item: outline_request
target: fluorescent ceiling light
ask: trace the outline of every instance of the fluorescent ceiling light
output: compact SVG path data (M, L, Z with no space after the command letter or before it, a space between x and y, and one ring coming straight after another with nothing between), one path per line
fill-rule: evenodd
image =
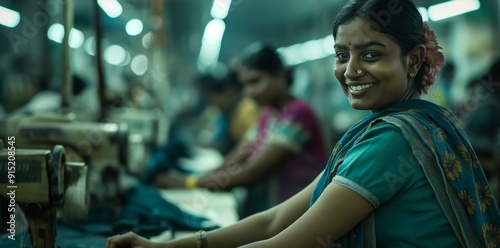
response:
M129 21L128 21L126 25L126 31L128 35L133 36L139 35L143 30L143 25L141 21L137 19L133 19Z
M124 66L128 65L131 61L131 56L129 52L127 51L125 51L125 59L123 59L123 61L119 64L117 65L120 66Z
M453 0L455 1L450 1L434 5L429 7L428 12L429 18L433 21L437 21L441 20L462 14L480 9L480 2L477 0Z
M145 74L148 68L148 60L146 56L141 54L137 55L132 59L130 66L133 73L138 76L141 76Z
M327 57L334 54L334 41L332 35L329 35L320 39L312 40L302 43L300 43L287 47L278 48L277 51L284 58L287 65L294 65Z
M218 19L214 19L209 22L206 27L204 33L203 37L203 41L209 44L220 44L225 30L225 25L224 21Z
M198 60L198 68L201 70L209 69L210 68L214 68L217 64L220 53L220 49L221 47L220 45L216 46L211 46L206 44L202 44Z
M109 63L113 65L120 65L125 62L127 58L127 54L126 50L122 47L118 45L112 45L105 49L104 54L104 59Z
M79 30L73 28L70 33L69 42L69 46L76 49L77 48L81 47L83 45L85 38L84 39L84 34Z
M92 36L87 39L84 44L84 50L90 55L95 56L96 47L95 38Z
M58 43L62 43L63 38L64 34L64 27L62 24L56 23L49 27L47 34L49 39L54 41Z
M51 25L48 30L47 35L49 39L58 43L62 43L62 42L64 35L65 30L63 25L58 23L54 23L56 24ZM72 48L78 48L82 46L84 42L84 35L80 30L73 28L72 29L69 38L69 46Z
M424 21L428 21L429 18L427 9L424 7L419 7L417 8L420 13L421 16L423 21L426 22Z
M211 11L211 16L216 19L223 19L227 17L231 4L231 0L214 0L213 5Z
M143 37L141 41L142 41L142 45L146 48L148 48L151 42L152 34L153 33L149 32L147 33L143 36Z
M123 10L121 5L120 4L117 0L97 0L97 2L103 11L111 18L115 18L121 15Z
M202 45L200 51L198 62L198 69L203 70L215 67L217 64L220 52L221 44L224 32L225 32L225 24L223 20L219 19L213 19L206 26L202 40Z
M10 28L12 28L16 27L19 23L21 18L19 12L0 6L0 24Z

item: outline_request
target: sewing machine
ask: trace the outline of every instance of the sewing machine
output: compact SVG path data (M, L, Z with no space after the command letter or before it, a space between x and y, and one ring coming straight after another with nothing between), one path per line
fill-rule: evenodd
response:
M107 120L111 122L124 122L128 124L130 132L140 134L143 138L148 148L153 148L166 142L168 130L168 123L167 118L163 115L159 109L145 109L129 108L123 107L125 108L116 108L109 112L108 115Z
M16 212L16 205L21 209L28 222L28 229L33 247L40 248L50 248L55 246L55 240L57 233L57 210L66 219L72 221L79 221L86 220L88 211L87 176L87 167L84 163L72 162L67 161L65 150L63 146L59 145L54 146L52 150L38 149L18 149L16 137L10 136L4 143L4 148L0 143L0 169L2 173L0 180L0 193L7 203L2 212L7 212L7 235L14 237L17 224L19 229L19 212Z
M58 143L64 146L68 160L82 162L89 166L89 192L92 202L109 201L119 207L119 196L121 188L120 181L120 176L129 167L128 158L134 155L135 150L129 150L129 133L127 124L83 122L76 120L74 114L42 113L36 113L29 115L12 117L7 119L3 125L5 130L0 130L0 138L11 136L16 137L16 146L20 148L43 149L49 149Z
M129 142L130 151L134 151L129 155L129 164L128 169L129 173L136 176L142 176L147 160L153 149L165 143L166 141L168 130L168 122L159 109L147 109L125 108L116 108L109 112L105 121L117 123L126 123L128 126L130 135Z

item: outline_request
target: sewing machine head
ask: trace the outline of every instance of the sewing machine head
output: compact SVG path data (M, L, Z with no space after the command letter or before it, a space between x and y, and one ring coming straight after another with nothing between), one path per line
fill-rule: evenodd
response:
M144 141L148 148L153 148L161 145L166 142L168 131L168 123L167 118L163 115L159 109L146 109L128 108L125 107L121 108L116 108L109 112L108 121L112 122L127 123L128 126L131 133L139 134L143 137Z
M130 151L129 146L129 133L127 124L83 122L75 120L74 116L49 113L35 114L7 119L5 123L5 133L0 135L4 138L8 135L17 137L16 145L21 148L44 149L49 149L56 144L61 144L65 148L68 160L83 162L89 166L89 191L92 201L111 201L119 206L119 196L121 188L120 183L120 174L127 171L130 165L128 159L136 151Z
M79 221L87 219L88 207L87 180L87 166L83 163L67 162L64 146L56 145L53 150L37 149L17 149L15 136L10 136L4 143L4 148L0 147L0 169L3 175L0 179L0 193L8 205L1 208L7 208L7 227L8 235L15 235L17 215L21 213L15 212L16 205L21 209L28 222L28 229L33 247L42 248L54 247L57 233L57 210L66 219L72 221Z
M159 109L139 109L122 107L124 108L116 108L109 112L109 116L107 117L107 121L117 123L126 123L129 129L130 136L129 139L129 152L129 162L128 171L133 175L138 176L142 176L145 166L146 168L147 159L155 148L162 145L166 142L168 131L168 123L167 118L163 115Z

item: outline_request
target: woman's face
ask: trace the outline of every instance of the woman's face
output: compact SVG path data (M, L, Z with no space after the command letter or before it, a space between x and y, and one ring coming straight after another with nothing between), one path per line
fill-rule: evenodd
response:
M335 47L336 59L334 69L335 76L338 80L343 91L354 109L365 110L370 110L376 112L385 108L394 103L409 99L415 96L415 92L413 82L408 80L408 59L402 56L400 47L390 36L375 31L367 21L359 18L356 18L338 27L335 43Z
M267 73L263 71L250 68L244 67L240 70L239 75L240 81L243 85L245 94L250 97L254 99L259 105L263 106L268 105L272 103L273 99L280 94L281 90L281 81L278 75Z

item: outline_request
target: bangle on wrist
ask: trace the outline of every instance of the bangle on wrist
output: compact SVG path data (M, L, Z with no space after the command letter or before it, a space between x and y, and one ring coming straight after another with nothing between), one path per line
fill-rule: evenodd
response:
M188 175L186 178L185 183L185 187L189 189L193 189L197 187L197 185L198 177L194 175Z
M203 230L201 230L196 233L197 237L197 248L208 248L206 236L206 232Z

